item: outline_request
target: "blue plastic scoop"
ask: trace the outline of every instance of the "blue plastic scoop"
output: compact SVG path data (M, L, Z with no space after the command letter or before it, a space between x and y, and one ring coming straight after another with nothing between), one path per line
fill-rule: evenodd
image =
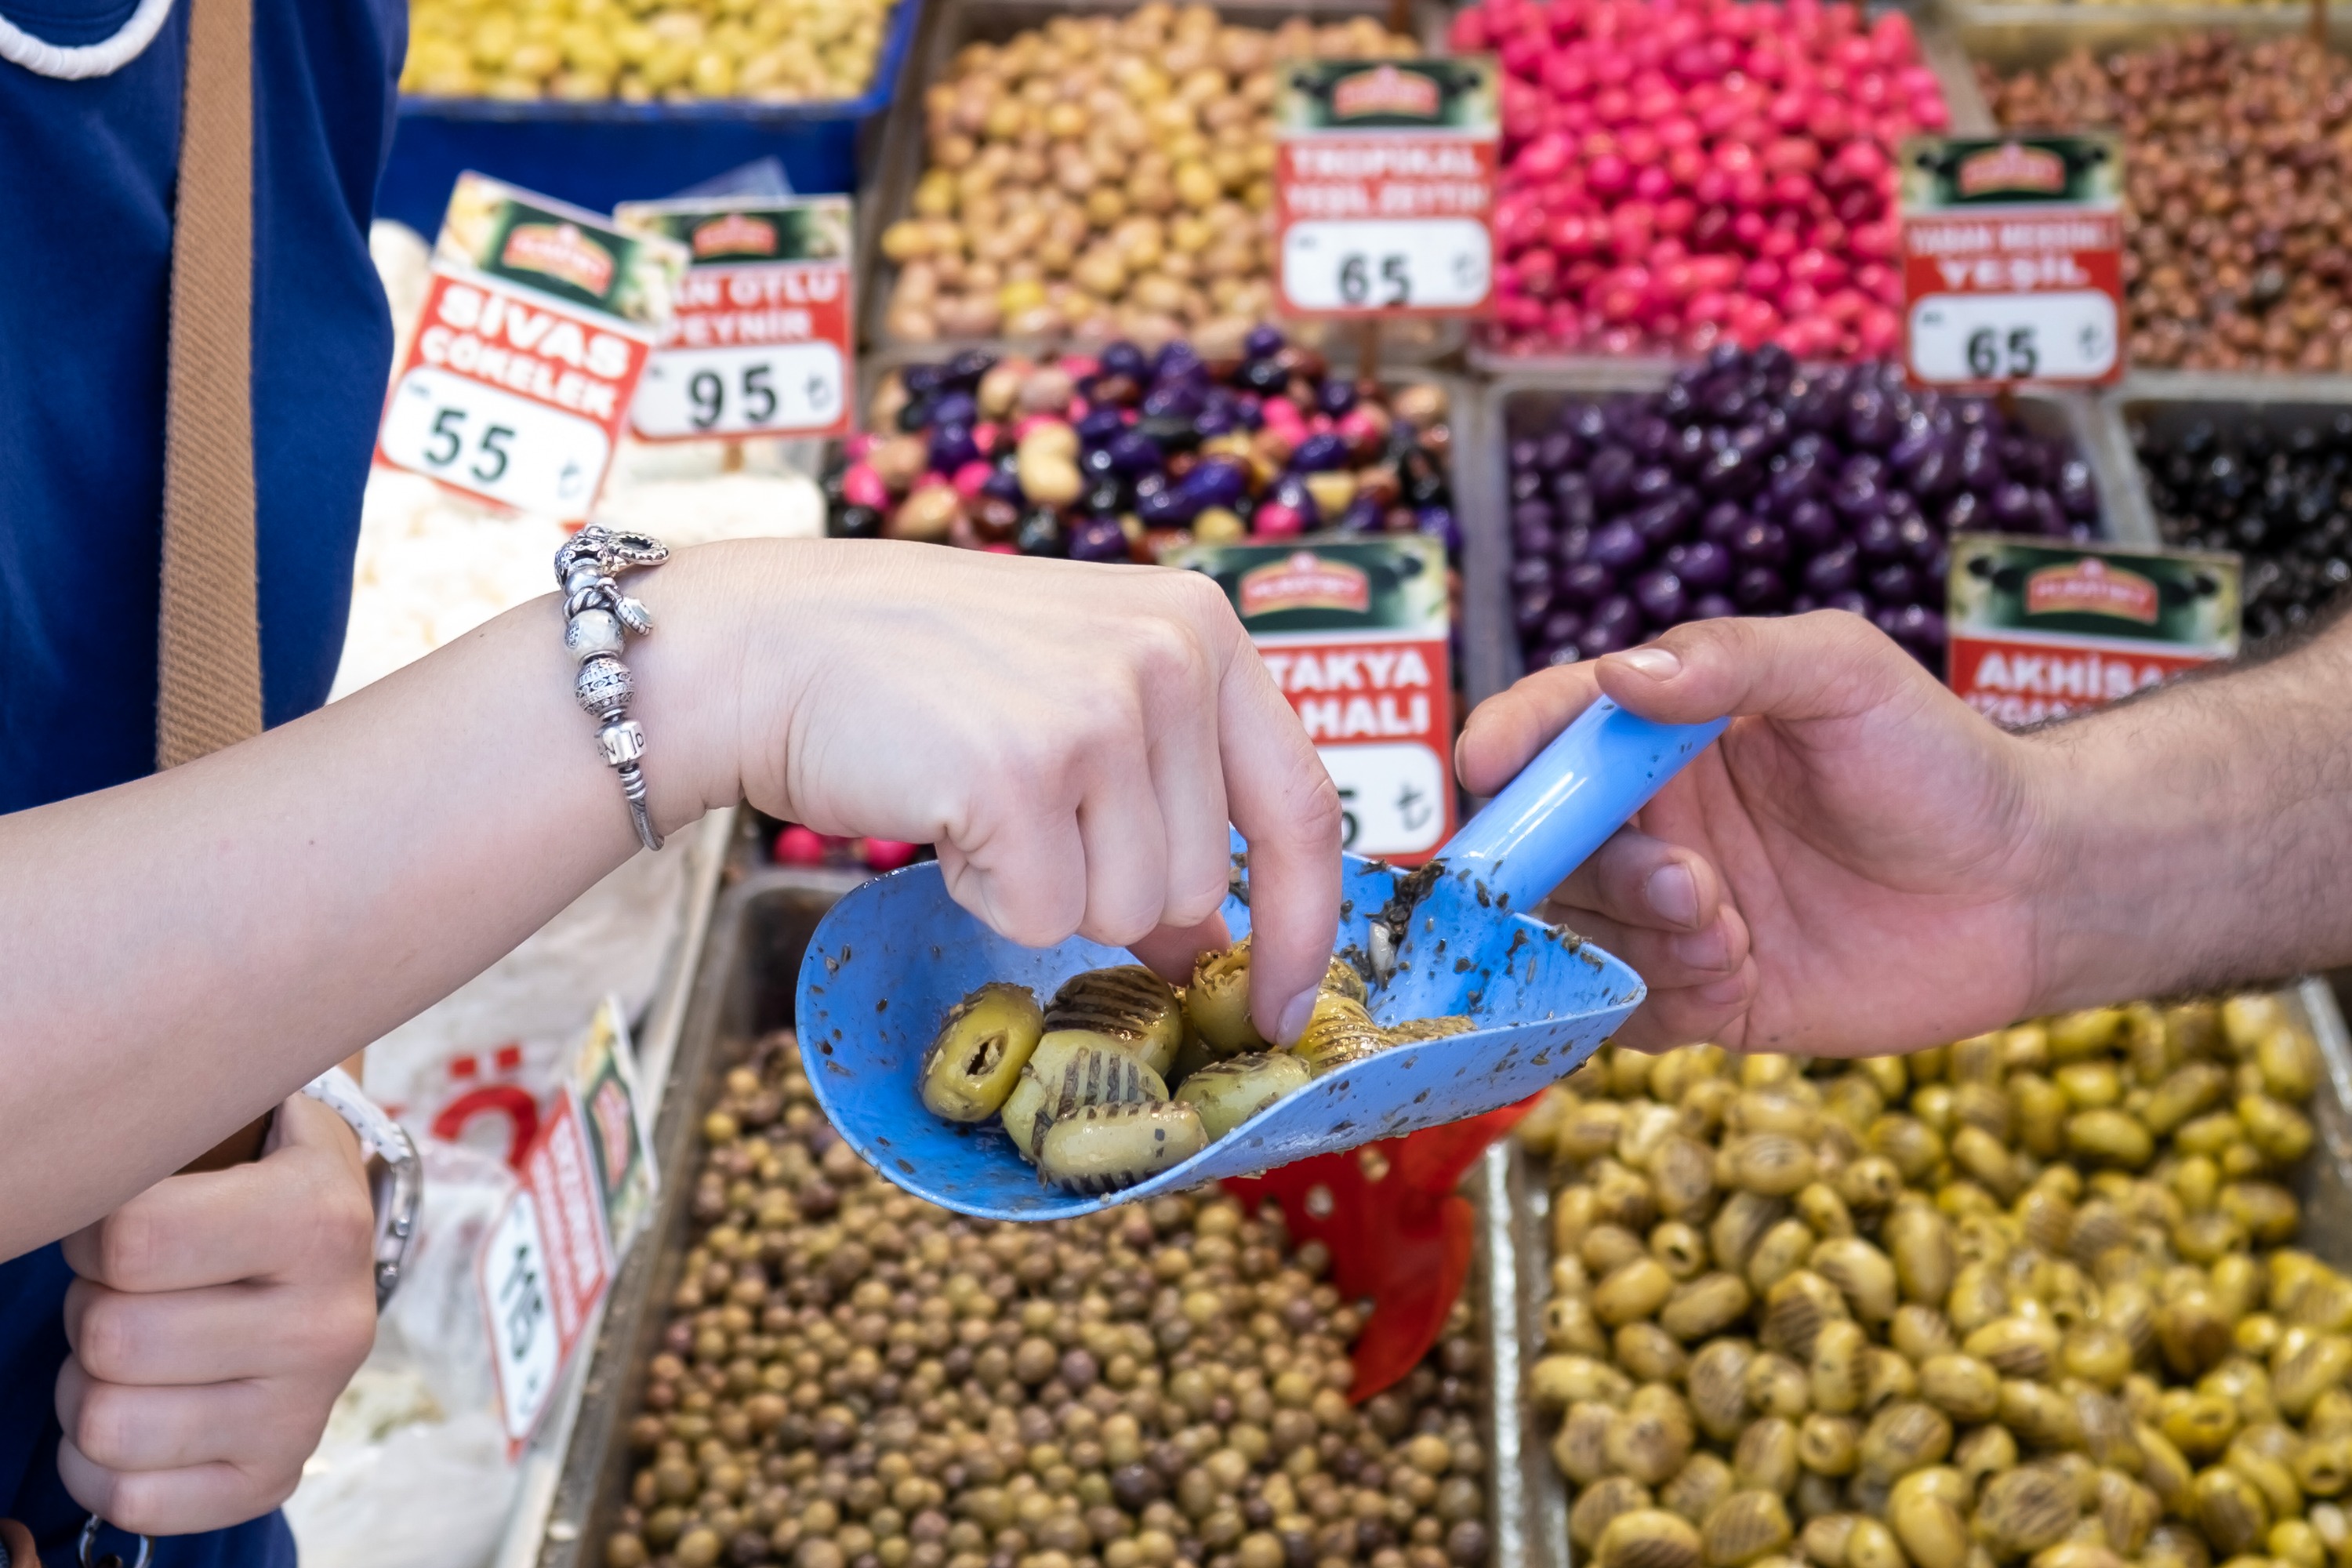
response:
M1479 1024L1474 1032L1393 1047L1319 1078L1160 1175L1108 1196L1078 1196L1045 1185L996 1123L953 1124L929 1112L918 1096L919 1067L948 1009L989 980L1027 984L1042 1001L1079 971L1134 962L1126 952L1076 938L1048 949L1026 949L999 936L950 900L936 863L874 878L843 898L817 927L800 972L797 1020L804 1066L821 1107L853 1148L888 1180L939 1205L975 1216L1021 1221L1065 1217L1472 1116L1522 1099L1580 1064L1641 1001L1646 990L1633 972L1602 950L1526 914L1721 731L1725 723L1667 727L1634 717L1604 699L1580 716L1448 843L1440 860L1410 873L1355 855L1345 858L1340 951L1374 977L1369 1005L1378 1023L1466 1014ZM1227 898L1223 914L1237 938L1250 923L1244 895Z

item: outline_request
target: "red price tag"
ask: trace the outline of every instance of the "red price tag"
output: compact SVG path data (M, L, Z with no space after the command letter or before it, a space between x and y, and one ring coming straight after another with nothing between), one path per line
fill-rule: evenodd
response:
M853 291L848 258L853 223L849 199L829 196L800 201L717 199L624 205L615 218L627 230L659 234L686 245L694 259L679 288L676 310L637 393L631 421L638 437L658 441L765 436L814 437L846 434L852 426L855 355Z
M386 404L377 447L379 459L500 504L570 521L584 521L604 481L652 345L653 333L502 280L461 274L436 262L419 322Z
M593 214L468 173L457 181L436 247L430 288L385 405L377 444L377 460L417 472L495 503L570 522L586 521L610 465L652 347L667 320L688 257L684 247L660 236L626 234Z
M2109 134L2015 138L1917 138L1905 143L1903 217L1906 365L1913 380L1931 385L1988 387L2018 384L2099 384L2117 380L2124 367L2125 313L2121 269L2120 142Z
M528 1441L612 1281L616 1264L601 1188L578 1099L567 1087L524 1158L519 1173L523 1184L502 1213L478 1261L478 1282L491 1335L493 1365L510 1454Z
M1476 315L1492 308L1494 286L1492 212L1499 163L1491 60L1464 59L1297 62L1278 68L1282 88L1274 203L1280 306L1292 315L1339 317Z

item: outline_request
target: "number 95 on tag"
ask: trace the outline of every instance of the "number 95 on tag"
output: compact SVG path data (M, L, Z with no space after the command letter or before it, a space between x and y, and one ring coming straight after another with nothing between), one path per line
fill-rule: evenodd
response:
M631 407L631 424L640 437L661 440L759 436L822 436L845 431L848 397L846 363L840 348L829 341L793 343L661 350L650 361Z

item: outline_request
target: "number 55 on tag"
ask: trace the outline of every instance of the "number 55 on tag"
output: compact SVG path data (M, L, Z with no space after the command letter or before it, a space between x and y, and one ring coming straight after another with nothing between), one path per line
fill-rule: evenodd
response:
M827 437L849 432L854 395L850 245L854 228L850 199L836 195L784 201L719 198L622 204L614 219L625 230L663 236L687 245L693 258L673 316L640 385L631 416L635 435L649 441L755 437Z
M1900 148L1907 367L1914 381L1935 385L1992 388L2019 384L2095 384L2113 382L2123 373L2126 328L2121 273L2122 141L2113 133L1912 138Z
M1498 167L1495 63L1484 57L1367 62L1357 60L1291 61L1276 66L1278 141L1275 188L1279 308L1288 315L1356 318L1483 314L1492 306L1494 263L1491 216Z
M501 505L568 522L585 521L604 479L656 334L668 319L687 251L666 237L626 235L593 215L467 173L457 182L436 244L426 298L385 407L377 445L379 459Z

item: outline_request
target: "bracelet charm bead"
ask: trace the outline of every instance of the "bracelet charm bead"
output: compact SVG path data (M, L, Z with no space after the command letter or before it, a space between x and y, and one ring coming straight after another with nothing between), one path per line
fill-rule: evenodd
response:
M554 574L565 595L565 645L578 662L574 693L583 710L598 721L597 742L604 763L615 770L639 839L649 849L660 849L663 840L651 826L640 763L646 749L644 731L626 712L634 694L634 677L621 658L626 634L647 635L653 630L652 617L642 604L622 593L616 578L623 571L657 566L669 558L667 545L646 534L609 530L594 524L583 528L557 552Z

